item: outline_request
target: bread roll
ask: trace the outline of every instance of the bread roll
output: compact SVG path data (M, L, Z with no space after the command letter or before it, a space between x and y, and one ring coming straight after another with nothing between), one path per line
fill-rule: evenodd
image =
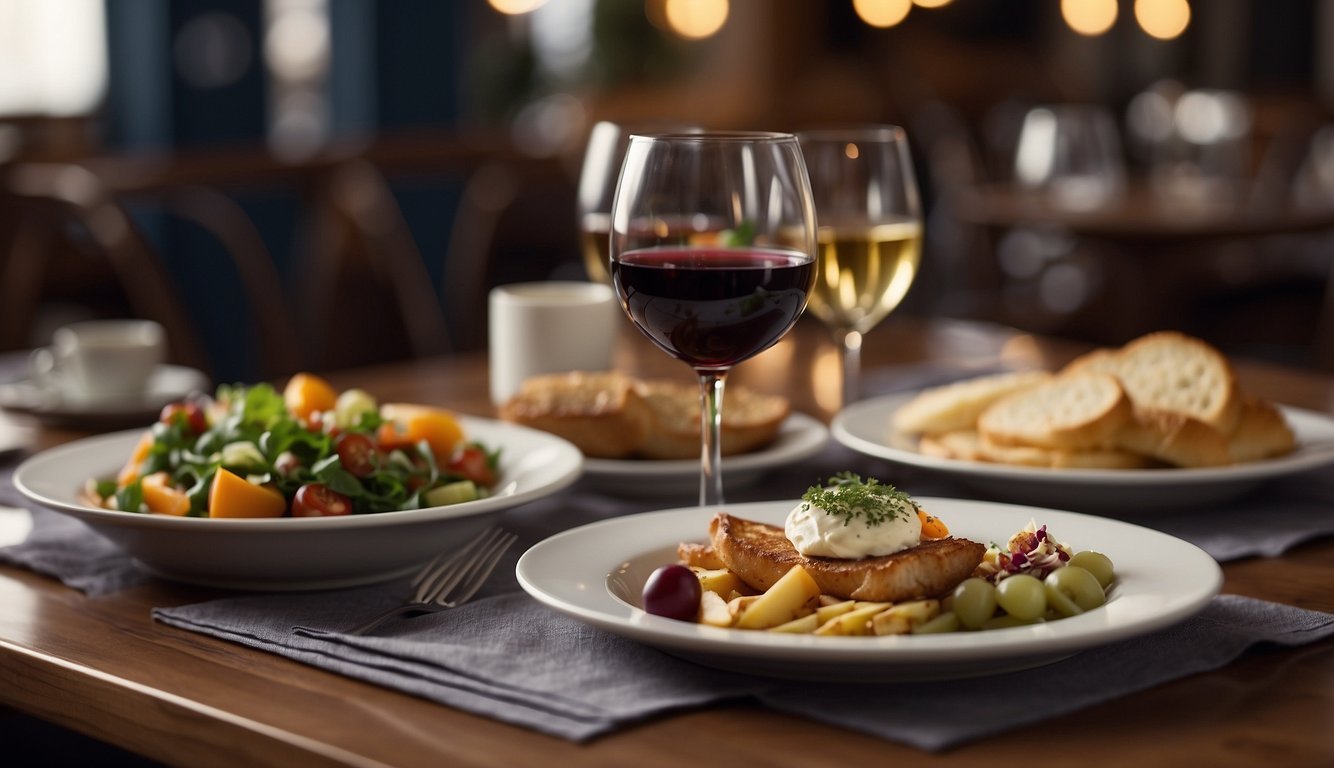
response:
M1279 409L1273 404L1248 395L1243 397L1242 411L1237 426L1228 439L1228 448L1233 462L1249 462L1280 456L1291 452L1296 448L1295 434Z
M648 405L636 389L634 379L615 372L574 372L534 377L525 381L519 392L500 408L502 419L559 435L573 443L588 457L617 459L631 456L643 445L651 429L654 417Z
M698 387L670 381L640 381L635 387L652 412L652 425L637 452L642 457L652 459L683 459L699 457L701 451L700 412L700 396ZM790 412L790 403L786 398L758 393L735 385L725 390L721 432L721 451L724 456L750 452L764 446L773 440Z

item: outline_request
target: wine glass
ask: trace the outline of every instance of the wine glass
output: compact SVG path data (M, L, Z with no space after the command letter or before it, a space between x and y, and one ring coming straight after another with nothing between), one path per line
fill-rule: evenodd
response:
M1027 113L1020 132L1015 162L1016 179L1022 187L1045 191L1053 204L1070 210L1087 211L1104 206L1122 193L1125 186L1125 166L1117 125L1110 112L1101 106L1080 104L1036 107Z
M590 280L610 284L610 277L608 273L611 206L630 134L668 131L677 132L691 132L700 130L698 126L687 123L663 122L624 124L608 121L600 121L594 125L589 135L581 168L577 193L577 213L584 266Z
M806 131L799 136L811 178L812 190L819 217L817 278L808 309L831 330L839 343L843 364L843 406L858 400L860 387L860 351L864 336L900 304L914 281L920 263L922 236L921 206L906 135L896 126L866 126Z
M815 210L801 150L794 134L760 132L703 132L631 135L612 209L610 270L614 288L634 325L660 349L691 366L698 376L701 396L701 506L723 503L720 436L725 376L732 367L772 346L791 329L804 308L815 278Z

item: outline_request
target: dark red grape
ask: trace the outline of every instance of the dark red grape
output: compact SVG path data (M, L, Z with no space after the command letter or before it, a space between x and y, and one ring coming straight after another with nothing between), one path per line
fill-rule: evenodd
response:
M646 581L642 594L644 609L651 614L686 621L694 621L698 614L702 590L698 579L690 569L677 563L660 567L653 572Z

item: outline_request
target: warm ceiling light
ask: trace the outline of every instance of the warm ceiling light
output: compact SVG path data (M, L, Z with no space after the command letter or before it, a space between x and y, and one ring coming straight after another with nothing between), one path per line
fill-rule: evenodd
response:
M718 32L727 20L730 9L728 0L667 0L664 10L666 20L672 31L682 37L689 39L701 39L709 37Z
M1078 34L1086 36L1098 36L1108 31L1115 23L1118 13L1117 0L1061 0L1061 11L1063 18L1069 27Z
M925 8L938 8L949 4L953 0L912 0L915 5Z
M1182 34L1189 24L1191 16L1191 10L1188 0L1136 0L1134 10L1137 21L1143 30L1152 37L1162 40L1174 39Z
M510 15L519 15L528 13L533 11L545 4L546 0L487 0L493 9L503 14Z
M885 28L897 25L906 18L912 7L912 0L853 0L853 7L858 16L866 23L874 27Z

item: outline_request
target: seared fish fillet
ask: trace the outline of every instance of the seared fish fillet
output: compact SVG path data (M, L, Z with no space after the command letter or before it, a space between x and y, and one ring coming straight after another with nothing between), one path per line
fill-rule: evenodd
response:
M803 556L793 546L781 528L720 513L709 523L712 548L719 559L743 581L756 590L766 591L795 564L802 564L824 593L844 599L890 602L943 595L972 573L984 555L985 545L965 539L948 538L924 542L918 546L889 555L855 560Z

